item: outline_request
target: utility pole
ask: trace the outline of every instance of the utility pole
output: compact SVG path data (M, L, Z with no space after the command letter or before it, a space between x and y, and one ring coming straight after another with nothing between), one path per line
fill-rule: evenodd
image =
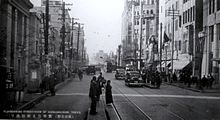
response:
M73 52L73 36L74 38L73 32L74 28L74 24L77 24L73 21L76 20L78 20L78 18L72 18L72 30L71 41L71 45L70 50L71 48L70 55L70 61L69 62L71 71L72 70L72 66Z
M78 23L78 29L77 42L77 61L79 58L78 59L79 56L79 42L81 29L80 23Z
M45 15L46 15L44 19L45 19L45 27L44 31L45 43L45 54L47 57L48 53L48 36L49 22L49 0L46 0L46 2Z
M119 50L119 56L118 65L121 66L120 63L121 59L120 61L121 57L120 59L121 55L121 46L120 44L118 48Z
M160 72L162 72L162 37L163 39L162 34L162 23L160 23Z
M140 0L140 4L139 2L140 8L140 15L139 22L140 20L139 29L140 27L139 41L140 46L138 47L140 47L139 52L139 69L141 72L141 68L142 58L141 60L142 52L142 15L143 7L142 0Z
M65 2L63 2L62 5L62 30L61 28L62 35L62 39L61 48L63 55L62 53L63 57L62 55L63 60L65 57L65 18L66 20L65 15Z
M167 10L167 16L172 16L173 24L172 29L173 27L172 37L173 38L172 41L171 45L172 43L171 57L171 73L173 73L173 67L174 53L174 41L175 37L174 39L175 35L174 37L175 32L174 28L175 30L175 17L178 17L179 15L179 10L175 10L173 6L172 9L173 10Z
M83 59L84 53L84 39L83 37L82 44L82 60L81 58L83 64L83 61L84 57Z

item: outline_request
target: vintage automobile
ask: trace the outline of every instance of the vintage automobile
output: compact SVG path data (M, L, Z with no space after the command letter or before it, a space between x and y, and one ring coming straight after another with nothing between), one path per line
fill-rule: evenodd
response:
M92 74L96 75L94 74L96 74L96 69L94 65L89 65L87 69L86 68L86 73L87 75Z
M144 80L142 80L141 76L138 71L128 71L126 72L125 81L125 85L128 86L144 86Z
M117 80L121 79L125 79L125 70L123 69L116 69L115 78Z

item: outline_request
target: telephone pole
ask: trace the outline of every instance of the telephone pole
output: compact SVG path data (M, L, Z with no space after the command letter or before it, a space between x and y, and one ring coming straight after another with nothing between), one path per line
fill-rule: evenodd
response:
M172 28L173 28L172 34L172 38L173 38L171 42L172 42L171 45L172 43L171 57L171 73L173 73L173 68L174 64L173 66L174 54L174 43L175 35L174 37L175 32L174 28L175 30L175 17L178 17L179 15L179 10L175 10L173 6L172 9L173 10L167 10L167 16L171 16L173 21L172 20L173 24Z
M79 42L81 29L80 23L78 23L78 28L77 41L77 57L76 55L78 61L79 57Z
M143 7L142 0L140 0L140 4L139 2L140 6L140 19L139 17L140 21L140 25L139 23L140 27L139 25L140 30L139 39L139 46L140 44L139 48L140 46L139 53L139 66L138 67L141 72L141 68L142 58L141 60L142 54L142 15Z
M45 15L46 15L44 19L45 19L45 27L44 31L45 43L45 54L47 57L48 53L48 36L49 22L49 0L46 0L46 2Z
M63 56L62 57L64 60L65 56L65 18L66 20L65 15L65 2L63 2L62 5L62 30L61 28L62 36L62 41L61 46L62 54Z
M163 39L162 34L162 25L164 24L160 23L160 72L162 72L162 37Z

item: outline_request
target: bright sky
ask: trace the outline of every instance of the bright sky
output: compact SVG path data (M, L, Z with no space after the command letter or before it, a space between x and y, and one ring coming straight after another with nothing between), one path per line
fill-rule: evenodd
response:
M124 6L124 0L65 0L66 3L71 3L74 5L72 6L66 6L71 9L70 13L71 17L78 18L79 18L78 22L84 23L86 44L87 50L87 51L90 56L94 53L95 53L99 50L103 50L108 53L111 51L115 52L117 47L121 42L121 23L122 19L121 17ZM41 0L31 0L34 5L36 6L40 6L40 4Z

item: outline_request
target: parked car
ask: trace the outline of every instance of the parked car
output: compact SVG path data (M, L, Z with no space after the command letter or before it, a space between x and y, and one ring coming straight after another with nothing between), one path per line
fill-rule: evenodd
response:
M89 67L85 66L83 66L79 68L82 72L86 72L86 69Z
M115 78L115 79L119 80L117 79L125 79L125 70L123 69L116 69Z
M94 74L96 74L96 69L94 65L89 65L87 69L86 68L86 73L87 75L92 74L96 75Z
M125 81L125 85L128 86L132 86L130 85L137 86L144 86L144 80L142 80L141 76L138 71L128 71L126 72Z

